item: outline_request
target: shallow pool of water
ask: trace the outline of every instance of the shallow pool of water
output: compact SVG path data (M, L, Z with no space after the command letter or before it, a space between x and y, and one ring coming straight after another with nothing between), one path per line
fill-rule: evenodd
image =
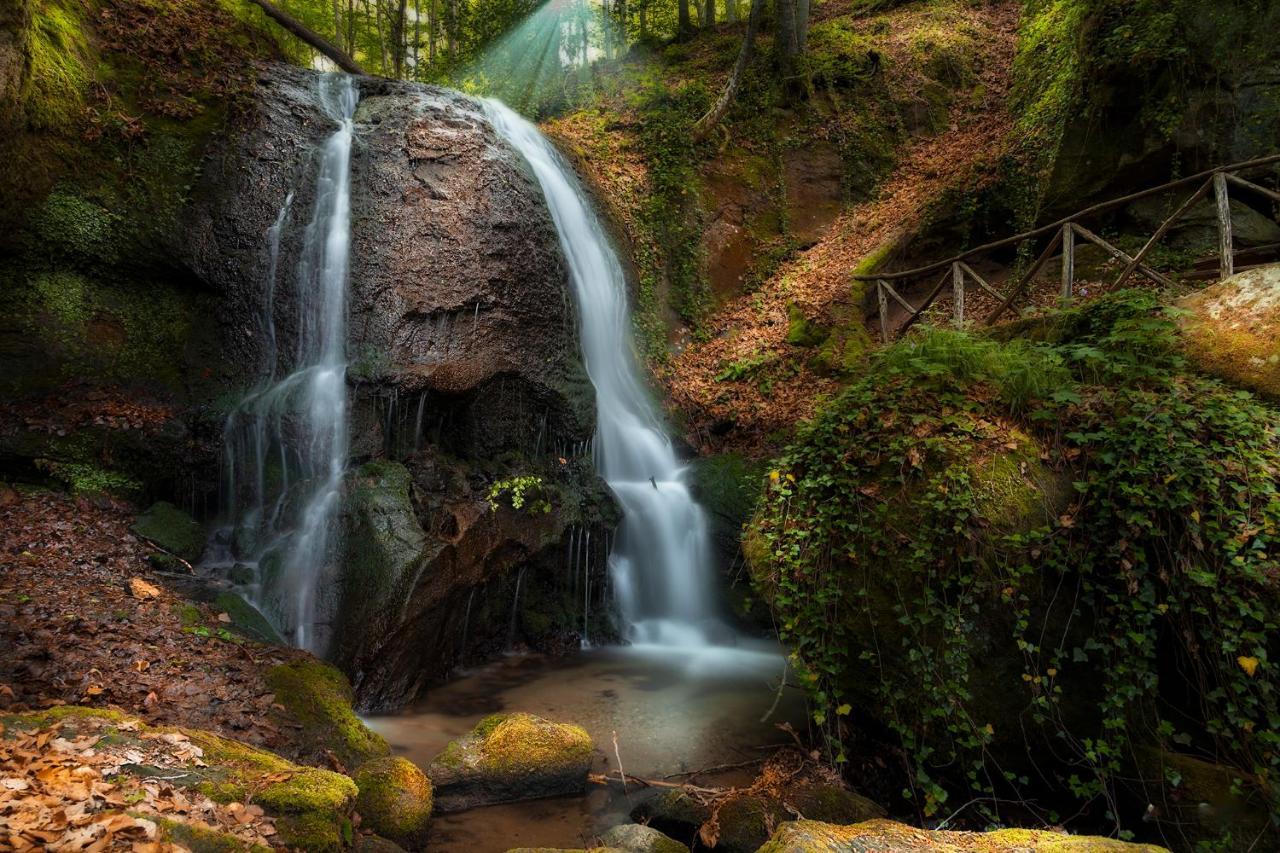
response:
M399 714L368 719L369 725L385 737L395 750L425 768L450 740L465 734L483 716L500 711L523 711L584 726L596 743L595 772L616 772L619 756L627 775L655 778L759 759L790 738L775 727L780 722L799 724L804 714L802 697L790 687L777 695L785 663L777 645L745 640L734 648L611 647L587 650L568 658L512 655L466 673L430 691L425 699ZM584 797L562 798L490 807L435 817L430 847L435 850L498 853L519 846L583 847L609 826L626 821L630 810L653 792L592 784ZM734 784L751 778L749 767L698 776L700 784Z

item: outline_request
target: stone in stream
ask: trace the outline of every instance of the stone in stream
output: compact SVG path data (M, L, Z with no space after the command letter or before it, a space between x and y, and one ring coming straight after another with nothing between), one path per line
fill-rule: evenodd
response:
M579 726L549 721L530 714L517 712L496 714L481 720L469 734L450 743L426 770L435 790L436 809L441 812L459 811L483 805L584 793L592 757L593 745L587 732Z
M930 831L887 820L872 820L845 826L810 820L784 822L764 846L759 848L759 853L904 853L970 853L1103 853L1168 853L1164 849L1153 845L1129 843L1107 838L1069 835L1064 833L1021 829L1007 829L990 832Z
M673 839L654 828L639 824L622 824L611 828L601 836L600 841L607 847L616 848L633 853L689 853L689 847Z
M359 791L356 806L362 820L362 826L366 826L381 836L407 848L420 849L426 845L427 833L433 805L433 790L430 782L420 769L404 757L390 756L366 761L353 776Z

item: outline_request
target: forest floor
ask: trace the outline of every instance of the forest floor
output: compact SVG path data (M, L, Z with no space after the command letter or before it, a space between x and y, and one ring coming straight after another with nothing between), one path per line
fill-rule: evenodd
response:
M855 323L861 320L860 296L851 275L861 262L906 240L925 219L930 207L946 190L961 186L978 187L1010 144L1012 121L1007 105L1020 3L1007 2L968 8L973 26L991 37L983 46L984 61L978 72L984 96L979 100L958 99L951 110L949 128L937 136L913 140L873 199L846 207L819 242L786 262L755 292L742 295L719 307L705 322L706 339L692 341L673 360L665 378L668 393L696 435L713 435L716 422L733 422L732 448L755 455L772 450L773 439L812 414L819 400L838 389L838 380L818 374L806 363L806 351L786 341L790 306L797 306L807 319L826 325L838 324L842 310L852 309ZM883 42L893 61L887 67L910 69L904 39L890 39ZM736 381L724 380L725 365L749 361L763 364L751 377Z
M149 723L196 727L291 756L299 749L293 729L277 727L269 717L275 699L265 680L272 666L310 657L305 652L253 643L231 633L228 616L172 592L148 564L147 555L155 551L128 530L135 513L126 505L50 492L20 492L0 485L0 710L21 711L64 705L119 708Z

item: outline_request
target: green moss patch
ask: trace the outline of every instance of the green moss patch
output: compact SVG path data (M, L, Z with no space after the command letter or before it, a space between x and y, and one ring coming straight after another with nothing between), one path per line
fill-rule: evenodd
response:
M368 760L389 754L389 746L381 736L371 731L356 715L352 706L354 696L347 678L336 668L318 661L301 661L275 667L267 674L267 682L275 693L277 702L284 706L289 717L303 726L299 739L317 759L329 750L349 768L358 767Z
M204 549L206 537L202 526L187 514L168 502L156 502L138 517L130 529L138 536L153 543L190 563L198 560Z

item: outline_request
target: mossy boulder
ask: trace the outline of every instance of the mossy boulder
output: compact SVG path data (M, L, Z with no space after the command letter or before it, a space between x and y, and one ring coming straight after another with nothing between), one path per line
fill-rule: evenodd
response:
M135 817L143 817L156 823L158 840L170 843L195 853L269 853L270 848L259 845L248 845L236 836L208 827L150 815L136 814Z
M265 616L239 594L232 592L223 592L217 596L213 605L216 610L226 613L230 617L232 630L250 639L267 644L285 645L284 641Z
M585 789L593 751L591 737L579 726L546 720L527 713L516 712L491 715L480 721L467 736L451 742L426 771L435 789L436 807L440 812L458 811L482 805L582 793Z
M1186 312L1181 321L1185 351L1190 362L1198 369L1228 382L1272 399L1280 399L1280 265L1272 265L1240 273L1183 299L1179 304Z
M878 853L917 853L921 851L937 851L941 853L1085 853L1168 853L1163 848L1152 845L1128 843L1107 838L1069 835L1047 831L1012 829L985 833L925 830L888 820L873 820L850 825L839 825L809 820L784 822L764 846L759 848L759 853L864 853L869 850Z
M137 535L157 545L167 551L189 562L198 560L205 547L206 538L204 530L196 520L170 503L162 501L154 504L138 517L130 529Z
M348 768L358 767L370 759L386 756L390 750L385 740L366 726L354 713L352 689L345 676L338 669L319 661L305 660L273 667L268 673L266 680L291 721L301 724L300 738L308 758L319 762L330 752Z
M790 786L779 794L751 794L736 796L722 803L714 813L718 827L717 850L727 853L752 853L769 839L773 827L794 817L797 812L808 818L835 823L857 822L884 816L884 809L866 798L833 784L818 782L809 782ZM671 790L637 807L632 816L676 837L693 840L701 826L713 816L712 808L681 790Z
M368 761L359 768L354 777L359 793L356 805L363 824L382 836L408 848L415 849L425 846L429 821L432 813L433 795L431 783L419 768L406 758L389 756Z
M633 853L689 853L689 847L673 839L654 828L640 824L623 824L611 828L600 837L600 841L607 847L616 848Z

